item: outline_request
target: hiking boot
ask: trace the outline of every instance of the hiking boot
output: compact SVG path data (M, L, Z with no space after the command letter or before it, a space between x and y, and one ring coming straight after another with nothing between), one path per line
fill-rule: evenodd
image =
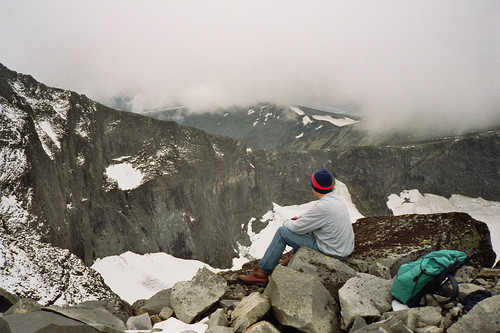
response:
M287 266L291 260L293 256L293 254L294 253L290 252L286 254L284 258L279 260L279 264L284 265L282 266Z
M238 278L245 283L249 284L253 284L261 286L266 286L268 283L268 275L257 266L252 272L246 275L238 275Z

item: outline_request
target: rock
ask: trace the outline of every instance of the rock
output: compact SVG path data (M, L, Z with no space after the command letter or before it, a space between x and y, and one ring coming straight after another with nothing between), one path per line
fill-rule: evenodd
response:
M140 299L136 301L131 305L133 313L133 314L138 315L139 315L139 309L148 301L145 299Z
M361 317L359 316L355 316L353 323L350 329L350 332L353 332L359 329L363 328L368 325L367 324L365 320Z
M236 330L232 327L220 326L215 326L210 328L209 328L204 332L207 333L234 333L235 331Z
M395 318L405 324L409 329L414 330L422 324L426 326L438 326L441 322L443 318L441 314L441 308L439 307L425 306L427 307L420 307L412 308L384 313L381 319L387 319L391 317Z
M392 284L392 280L388 280L364 273L360 273L355 277L349 279L339 291L340 305L345 326L349 328L352 324L355 317L359 316L370 322L378 319L383 313L388 311L392 308L391 304L392 300L391 290Z
M498 309L500 309L500 295L496 295L485 299L477 304L466 314L458 320L458 321L448 328L447 333L473 332L496 332L500 331L500 315Z
M293 327L304 332L337 332L339 329L339 323L340 319L338 306L334 299L325 288L318 277L305 273L295 271L290 268L278 265L274 270L270 278L269 282L263 294L270 298L273 311L275 317L281 324Z
M129 330L151 330L152 328L152 324L149 315L146 313L140 315L131 317L127 320L126 327Z
M271 304L269 298L259 293L255 292L248 296L243 299L234 310L231 315L231 326L234 327L236 332L242 332L253 324L260 320L271 308Z
M150 320L152 325L154 325L164 320L158 315L152 315L151 317L150 315Z
M273 326L270 322L264 321L262 321L252 325L243 332L244 333L280 333L280 331Z
M70 307L65 308L53 305L54 306L45 307L41 309L48 311L54 312L65 316L82 322L100 331L111 330L116 330L118 331L126 329L124 322L115 316L109 311L103 308L87 309L86 308Z
M452 249L464 252L468 255L476 253L475 257L468 265L476 266L491 267L495 260L496 255L492 248L490 232L486 224L471 218L467 213L443 213L439 214L390 216L371 217L359 219L353 226L356 237L356 246L350 257L365 260L370 264L378 262L392 269L390 273L394 275L392 267L401 266L396 264L392 265L383 261L385 259L392 261L397 257L408 259L407 254L411 252L419 256L435 250L446 249Z
M476 277L479 278L500 278L500 269L486 268L482 268L480 272L478 273Z
M53 312L45 311L37 311L21 314L16 314L0 318L0 332L5 333L47 333L51 332L64 333L71 333L75 332L82 333L98 333L98 330L81 322Z
M178 319L187 323L192 323L197 317L201 315L220 299L220 297L226 292L227 282L223 277L212 272L205 267L198 271L194 278L190 281L184 281L178 282L171 288L171 297L170 302L175 314Z
M444 331L444 329L440 327L434 326L427 326L425 327L417 328L413 331L416 333L443 333Z
M318 277L322 283L329 292L332 297L338 302L338 291L346 281L355 276L356 276L357 272L346 264L339 260L325 255L319 252L306 247L301 247L293 257L288 266L290 268L300 272L304 272Z
M4 315L8 315L25 313L29 312L38 311L42 306L37 302L31 299L23 298L18 301L4 313Z
M167 320L168 319L173 315L174 311L169 307L164 307L160 312L158 316L163 320Z
M352 267L357 271L363 273L367 273L368 271L369 264L365 261L360 259L349 257L348 257L346 261L346 263L350 265Z
M223 299L219 301L219 305L224 308L233 309L239 304L241 300Z
M113 298L109 299L92 301L86 301L76 305L73 307L79 308L94 309L99 308L103 308L109 311L115 316L124 322L126 322L128 318L134 315L134 312L131 306L126 302L118 298Z
M6 311L20 299L19 297L15 295L0 287L0 313L2 313Z
M477 274L478 273L478 269L474 267L468 265L464 265L466 266L463 266L456 272L454 276L458 284L466 283L470 283Z
M378 322L367 325L359 329L353 331L349 331L349 333L386 333L384 332L391 333L412 333L412 331L401 322L401 321L394 317L390 317Z
M149 313L147 314L151 315L159 314L162 309L166 307L171 307L170 303L171 291L170 289L166 289L158 292L146 301L139 309L137 314Z
M482 287L471 283L462 283L460 284L459 285L459 290L458 299L461 299L473 292L480 290L484 290L486 289ZM444 288L446 290L444 290L447 294L451 294L452 290L453 290L452 285L448 283Z
M219 308L209 317L208 328L214 327L217 326L229 326L229 323L223 309Z
M369 266L368 273L372 275L386 279L392 279L391 272L389 268L379 263L376 263Z

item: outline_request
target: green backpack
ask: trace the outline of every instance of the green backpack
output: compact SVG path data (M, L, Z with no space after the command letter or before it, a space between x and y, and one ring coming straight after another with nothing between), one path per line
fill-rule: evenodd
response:
M446 283L451 282L453 289L453 293L449 299L439 303L444 304L454 301L458 294L458 286L454 277L455 272L473 257L473 255L468 257L464 252L453 250L440 250L429 253L415 261L404 264L400 267L397 274L394 278L392 286L391 293L397 300L411 307L419 306L421 300L425 295L438 292Z

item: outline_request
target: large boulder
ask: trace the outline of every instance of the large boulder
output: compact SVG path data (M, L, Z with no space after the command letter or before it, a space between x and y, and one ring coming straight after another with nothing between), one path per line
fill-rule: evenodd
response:
M269 282L263 294L270 298L273 312L277 320L283 325L293 327L303 332L338 332L340 319L338 306L334 299L323 285L318 277L305 273L296 271L284 266L278 265L274 270L270 278Z
M355 251L351 254L352 258L366 260L371 263L380 262L391 269L392 276L400 265L413 260L424 254L441 249L449 249L462 251L469 255L476 252L476 256L470 263L475 266L492 267L496 256L492 248L490 232L486 224L471 218L467 213L444 213L438 214L419 215L419 214L396 216L371 217L360 219L353 225L356 241Z
M450 327L448 328L447 332L450 333L473 332L500 332L500 316L499 312L500 306L500 294L486 299L478 303L465 315Z
M212 272L205 267L198 271L192 280L177 282L171 289L171 295L170 302L177 318L186 323L191 323L218 301L225 292L227 287L227 282L223 277Z
M351 326L356 316L362 317L369 322L376 321L384 313L392 309L392 296L391 294L392 280L388 280L368 274L360 273L357 276L349 279L339 291L340 305L344 324L346 328Z
M357 272L346 264L339 260L328 256L307 247L301 247L293 257L288 266L290 268L300 272L304 272L319 277L322 283L332 296L338 303L338 291L346 281L355 276L356 276Z

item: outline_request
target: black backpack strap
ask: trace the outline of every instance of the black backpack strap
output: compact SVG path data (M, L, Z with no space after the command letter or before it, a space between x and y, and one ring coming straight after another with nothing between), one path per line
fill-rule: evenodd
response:
M450 282L452 284L453 290L452 294L451 295L447 300L439 302L438 303L442 305L447 304L454 301L458 296L459 292L459 287L457 282L453 274L449 274L448 273L447 278Z

